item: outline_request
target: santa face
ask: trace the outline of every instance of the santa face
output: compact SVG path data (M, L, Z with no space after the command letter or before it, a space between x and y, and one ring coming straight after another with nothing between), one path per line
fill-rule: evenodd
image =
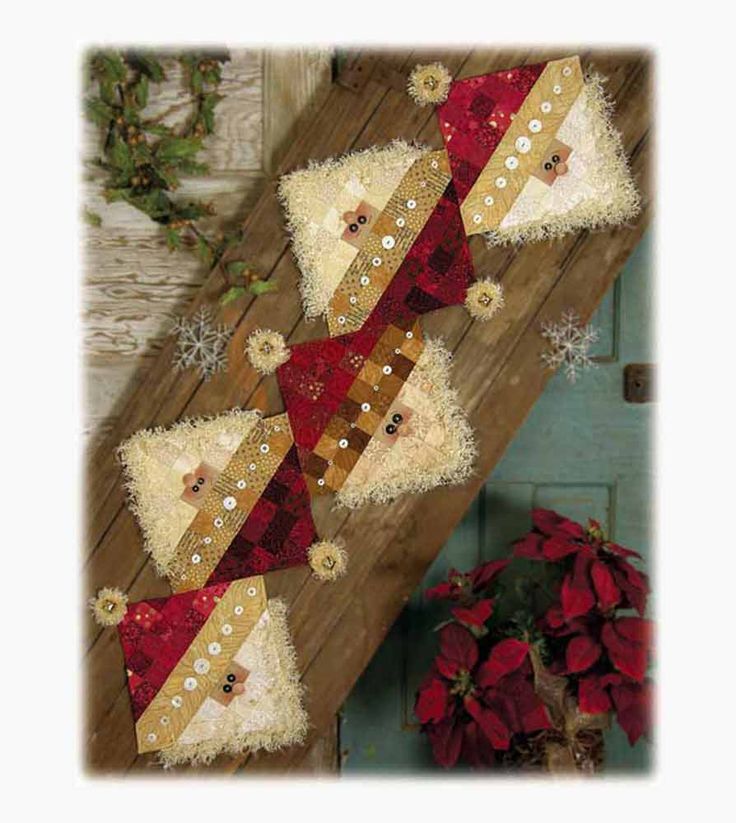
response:
M568 173L568 160L572 152L571 148L559 140L555 138L551 142L544 156L537 167L532 170L531 174L545 184L551 186L558 178Z
M342 239L354 247L358 249L362 248L368 236L371 227L380 212L366 201L361 201L354 211L348 211L343 214L342 218L346 225L342 235Z
M229 665L221 680L213 690L210 695L215 701L226 707L231 703L234 698L244 693L245 689L245 683L249 675L249 671L233 660Z
M217 469L205 462L201 462L195 469L195 470L184 475L183 480L185 488L181 495L180 499L199 510L202 506L208 493L215 483L220 473Z

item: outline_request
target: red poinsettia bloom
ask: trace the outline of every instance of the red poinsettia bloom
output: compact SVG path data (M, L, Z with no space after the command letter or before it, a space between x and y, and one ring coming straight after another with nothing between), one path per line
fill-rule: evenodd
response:
M550 723L546 710L534 691L532 672L528 659L528 644L511 638L501 641L491 649L487 659L479 664L478 642L468 629L455 622L443 627L440 633L440 651L419 689L415 706L415 713L429 737L435 761L446 768L454 765L462 754L468 762L476 764L492 762L495 750L508 750L512 734L548 728Z
M588 529L550 510L536 509L532 513L534 529L514 544L514 556L557 562L574 555L573 565L564 577L561 592L562 611L567 620L589 613L594 607L605 613L617 608L634 608L643 616L649 588L647 576L636 569L626 558L632 557L641 558L638 553L605 539L598 521L590 520Z
M486 589L493 581L509 564L509 559L488 561L468 573L462 573L453 568L449 570L448 579L426 591L425 596L429 599L447 599L461 601L470 598L470 596Z
M626 734L631 746L643 735L649 736L651 728L651 712L653 684L648 678L639 683L630 681L618 672L614 672L602 675L590 674L580 680L578 691L578 702L581 711L590 714L597 714L614 710L619 724Z

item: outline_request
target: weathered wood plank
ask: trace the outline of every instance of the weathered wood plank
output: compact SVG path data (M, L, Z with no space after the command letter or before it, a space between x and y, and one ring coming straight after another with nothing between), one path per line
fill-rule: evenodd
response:
M528 349L538 337L534 320L564 282L572 284L566 298L584 314L607 278L612 279L644 224L643 217L634 229L577 238L515 250L486 250L476 237L472 243L477 269L501 275L507 291L507 307L498 322L485 326L470 324L460 308L428 318L427 328L441 329L457 352L454 380L477 428L482 449L477 479L457 489L440 490L417 498L403 498L390 507L370 507L344 517L337 529L351 545L351 569L347 578L329 587L317 585L302 568L269 575L269 594L284 596L291 604L291 622L300 663L310 695L309 706L317 740L400 608L474 495L476 486L487 474L547 379ZM98 684L89 724L92 742L87 759L95 768L123 768L146 759L135 759L129 710L128 742L124 742L126 709L122 667L115 671L115 649L91 631L92 648L87 663L91 683ZM92 556L93 578L119 571L132 582L131 597L156 594L156 581L148 565L142 565L133 522L120 507L106 506L99 524L104 539ZM630 147L640 145L636 169L644 168L647 120L646 73L636 61L628 60L617 87L610 85L619 105L619 122ZM148 404L145 424L184 409L218 410L227 406L223 401L245 396L256 388L257 381L238 372L238 379L208 387L190 386L167 405ZM413 111L404 123L391 90L375 106L374 117L387 119L379 129L371 117L359 127L357 142L421 135L433 143L431 118L415 122ZM305 750L295 749L278 756L254 758L248 768L298 767ZM518 54L475 55L466 65L469 73L519 62ZM520 350L525 358L511 375L523 397L510 403L501 395L504 377ZM268 301L263 297L252 305L237 331L243 338ZM280 255L273 274L293 284L296 275L289 255ZM297 335L306 334L292 304L285 311ZM225 772L238 768L244 759L234 758L217 764ZM268 203L261 200L254 213L272 213ZM330 99L348 105L348 98L331 92ZM371 546L360 545L364 534L372 534ZM282 329L280 304L272 307ZM325 121L329 100L316 119ZM112 488L116 484L102 473L98 476ZM292 163L304 163L295 152ZM480 350L488 354L481 360L476 356ZM335 151L316 152L323 157Z

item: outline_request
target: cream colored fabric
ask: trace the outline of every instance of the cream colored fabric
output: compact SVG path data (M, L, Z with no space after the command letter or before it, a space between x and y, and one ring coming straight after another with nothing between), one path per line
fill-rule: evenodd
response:
M222 472L245 436L253 429L259 418L258 412L235 409L212 419L185 420L168 429L157 429L138 432L120 446L118 454L123 465L131 507L138 520L144 536L145 549L150 553L159 573L166 574L174 557L178 543L197 514L197 510L180 499L183 489L183 477L204 461Z
M278 193L284 209L287 226L292 235L292 249L302 275L300 285L306 317L315 317L326 312L330 299L358 253L358 249L341 239L345 228L343 213L354 210L363 199L380 211L386 206L391 195L414 161L423 155L424 149L396 140L388 146L372 148L327 161L311 163L308 168L290 173L281 178Z
M389 444L374 436L365 449L336 497L338 504L355 508L368 502L385 503L404 492L423 492L442 484L454 484L464 481L471 472L476 453L473 432L449 382L450 354L438 340L427 340L422 354L396 399L396 403L412 410L408 434ZM379 428L390 422L393 405Z

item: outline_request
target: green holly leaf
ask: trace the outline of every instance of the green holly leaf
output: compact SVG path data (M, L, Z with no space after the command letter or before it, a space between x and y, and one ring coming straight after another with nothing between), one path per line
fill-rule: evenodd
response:
M226 269L229 274L235 276L242 276L247 268L247 263L239 260L234 260L236 261L231 261L226 264Z
M147 105L149 92L149 80L147 75L143 74L138 82L134 86L133 91L136 101L141 109Z
M115 115L113 108L101 99L97 98L87 98L84 103L85 116L89 120L102 128L106 128Z
M143 122L141 126L142 130L146 132L154 135L163 137L172 135L173 133L172 129L164 124L149 122Z
M268 281L257 280L249 284L249 289L251 293L257 296L278 290L276 284Z
M99 52L94 59L94 65L101 74L103 78L109 82L116 83L120 83L124 81L126 77L126 66L120 54L113 52Z
M108 152L108 157L112 166L122 172L126 173L131 172L134 168L133 160L128 145L121 139L115 136Z
M246 288L242 286L232 286L220 297L220 304L223 306L227 305L240 297L245 295L247 292Z
M197 249L200 259L210 267L212 264L212 250L204 237L198 235L197 240Z
M207 134L213 133L215 120L214 115L215 109L219 101L223 99L223 96L216 93L208 93L203 98L201 102L201 107L200 111L201 119Z
M169 251L173 251L181 248L181 236L177 230L169 227L166 228L166 240Z
M174 164L181 159L191 159L201 150L202 146L201 140L194 138L187 138L165 137L158 144L155 150L155 153L158 160L164 163Z
M93 227L100 227L102 224L102 219L99 214L88 209L85 209L83 214L85 222L89 225Z
M144 54L137 52L129 52L124 56L130 66L146 77L157 83L165 80L165 73L161 64L156 58L148 54Z

